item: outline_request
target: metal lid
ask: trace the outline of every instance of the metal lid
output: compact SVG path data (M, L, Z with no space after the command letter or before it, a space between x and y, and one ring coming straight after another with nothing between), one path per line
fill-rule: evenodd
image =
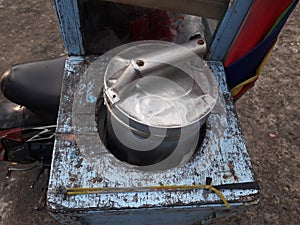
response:
M190 55L184 60L170 63L165 56L160 58L159 54L155 57L151 57L151 62L144 60L145 66L150 65L165 65L157 70L153 70L147 73L142 75L125 86L119 91L118 96L119 100L113 104L106 99L111 106L115 114L121 114L137 122L148 126L160 128L173 128L184 127L199 121L206 116L214 108L218 94L218 88L217 83L212 73L204 61L196 55L185 48L171 43L153 41L150 43L141 43L127 49L112 58L106 70L104 81L104 89L109 90L120 76L130 65L133 59L143 58L142 55L155 53L165 51L172 55L176 47L176 53Z

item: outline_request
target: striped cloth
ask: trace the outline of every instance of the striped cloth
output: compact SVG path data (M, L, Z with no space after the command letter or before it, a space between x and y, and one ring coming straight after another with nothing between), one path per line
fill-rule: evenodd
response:
M237 99L250 88L253 86L264 66L272 49L276 42L279 34L291 13L296 6L299 0L255 0L246 19L224 61L225 70L229 86L234 99Z

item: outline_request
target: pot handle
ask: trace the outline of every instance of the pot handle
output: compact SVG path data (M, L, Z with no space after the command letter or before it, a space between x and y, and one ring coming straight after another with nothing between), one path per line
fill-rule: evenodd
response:
M202 57L206 50L206 43L204 39L198 38L185 43L181 45L174 44L173 46L162 49L130 60L130 64L128 66L120 76L111 87L104 91L111 104L116 104L119 100L119 92L127 85L137 78L142 77L152 72L162 69L168 65L172 65L192 59L195 55Z

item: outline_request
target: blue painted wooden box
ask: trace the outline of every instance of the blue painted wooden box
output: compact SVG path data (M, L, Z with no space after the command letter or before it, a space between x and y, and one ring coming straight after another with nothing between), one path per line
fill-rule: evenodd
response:
M207 130L204 143L187 163L180 167L165 171L153 172L142 171L116 159L112 154L108 152L100 141L95 122L95 109L96 99L99 94L96 83L101 81L102 77L96 74L91 77L87 77L87 71L100 53L100 47L93 48L93 28L83 23L83 19L90 22L94 20L87 15L88 10L95 10L93 15L97 15L101 12L87 6L88 1L56 0L56 6L65 45L70 56L66 63L58 121L57 131L47 197L48 212L62 224L141 224L158 225L167 224L202 224L210 221L219 216L233 213L259 201L259 189L254 176L249 156L238 122L230 92L227 87L224 69L221 61L224 57L250 6L252 1L230 1L228 8L228 1L212 1L221 5L226 2L226 8L213 14L214 19L220 19L220 25L210 43L210 47L206 59L218 82L224 101L218 101L227 111L223 114L211 114L207 122ZM68 188L94 188L94 192L82 194L68 195ZM232 207L227 208L219 195L207 186L200 186L206 184L210 185L210 180L213 186L220 191ZM221 132L219 127L226 127Z

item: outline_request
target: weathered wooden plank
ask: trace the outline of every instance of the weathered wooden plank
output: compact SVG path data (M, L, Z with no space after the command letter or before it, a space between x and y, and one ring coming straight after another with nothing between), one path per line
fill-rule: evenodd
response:
M215 35L206 59L214 61L223 61L223 60L231 46L250 8L252 4L253 0L233 0L235 1L230 1L229 6L223 18Z
M167 10L172 11L180 11L178 12L194 15L218 20L222 19L228 5L229 0L173 0L169 1L163 0L105 0L105 1L121 3L132 5L149 8L154 8Z
M82 34L81 33L79 13L78 4L77 0L55 0L55 5L59 22L59 24L65 46L69 55L84 55L85 51L84 51Z

